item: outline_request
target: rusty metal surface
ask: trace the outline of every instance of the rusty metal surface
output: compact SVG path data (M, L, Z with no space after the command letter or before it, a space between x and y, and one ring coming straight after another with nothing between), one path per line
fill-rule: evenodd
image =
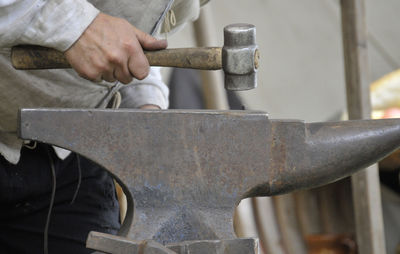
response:
M165 111L109 110L25 109L20 111L20 138L49 143L75 151L98 163L120 179L128 195L129 209L127 228L122 229L121 235L125 235L130 228L129 238L136 240L152 239L164 244L204 240L235 239L232 222L234 208L242 198L280 194L295 190L323 185L347 176L359 169L375 162L400 146L400 120L378 120L307 124L301 121L269 120L266 113L246 111ZM128 220L133 217L133 226Z

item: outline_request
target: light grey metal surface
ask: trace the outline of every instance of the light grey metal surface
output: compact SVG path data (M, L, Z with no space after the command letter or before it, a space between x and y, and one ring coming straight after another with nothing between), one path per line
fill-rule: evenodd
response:
M299 189L320 186L347 176L381 159L400 145L400 120L354 121L309 124L294 120L269 120L266 113L243 111L168 111L49 109L25 109L20 111L20 138L49 143L72 150L98 163L118 178L128 196L128 220L120 234L125 236L130 228L129 238L136 240L152 239L164 244L206 240L235 239L232 223L234 208L241 199L248 197L275 195ZM133 207L135 211L132 226Z
M256 30L255 26L248 24L233 24L224 28L224 46L222 52L222 63L225 74L225 86L227 90L247 90L256 88L257 84L257 74L259 53L258 52L258 48L256 44Z
M188 241L164 246L152 240L135 241L122 237L96 232L90 232L86 247L92 249L108 253L119 254L132 254L136 253L143 254L205 254L203 253L212 254L251 254L258 253L258 249L259 247L257 239L243 239L221 240Z
M146 240L138 241L130 240L126 238L97 232L90 232L87 241L86 247L91 249L108 253L119 254L136 254L134 253L143 254L175 254L177 253L160 244L151 240Z
M167 245L168 248L175 251L178 254L201 254L205 253L210 254L250 254L259 253L259 245L257 239L234 239L232 240L220 240L198 241L189 241L177 244L171 244Z

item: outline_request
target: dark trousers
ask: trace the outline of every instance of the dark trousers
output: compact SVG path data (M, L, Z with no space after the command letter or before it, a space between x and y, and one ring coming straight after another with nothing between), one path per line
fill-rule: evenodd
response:
M64 160L60 160L49 145L39 144L34 150L23 148L20 161L17 165L13 165L0 156L0 253L43 253L44 231L51 197L52 177L49 156L53 159L56 173L56 190L54 206L51 216L51 220L49 225L48 246L49 253L67 253L72 254L89 253L93 252L85 248L85 243L89 232L93 231L116 234L120 226L119 221L119 208L112 179L107 172L94 163L82 157L77 158L77 154L72 154ZM79 174L78 161L80 164L82 181L75 201L71 203L78 184Z

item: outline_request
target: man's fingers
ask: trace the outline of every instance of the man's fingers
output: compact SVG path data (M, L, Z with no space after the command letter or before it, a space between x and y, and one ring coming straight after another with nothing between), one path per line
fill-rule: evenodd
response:
M125 84L130 83L133 78L144 79L148 75L150 66L146 57L143 52L143 49L150 50L155 50L167 48L167 42L164 40L158 40L133 26L125 20L100 13L75 43L65 53L69 62L79 75L89 80L98 81L102 79L109 82L113 82L117 80Z
M147 77L149 73L150 67L147 59L143 53L142 52L137 54L133 55L129 58L128 63L129 70L132 76L140 80L141 80Z
M114 74L117 80L124 84L129 84L133 79L133 78L129 70L128 71L128 66L126 63L126 65L119 67L116 68Z
M157 110L161 109L159 106L151 104L148 104L141 106L140 109L152 109Z
M156 50L165 49L168 45L167 40L159 40L148 34L136 28L135 27L135 32L137 36L137 38L143 49L150 50Z
M130 74L134 77L140 80L141 80L147 77L149 72L150 66L147 58L144 54L142 49L138 41L134 41L130 53L128 60L128 63L127 63Z
M106 81L111 83L116 81L117 79L114 74L114 69L113 71L104 73L102 75L102 79Z
M153 39L155 40L144 41L143 44L141 42L142 47L147 50L159 50L167 48L168 45L167 40L161 40ZM149 35L146 36L153 38Z
M167 40L158 40L150 35L138 29L134 28L135 29L136 37L138 40L138 45L133 45L137 49L142 49L133 51L128 61L128 65L130 73L137 79L141 80L147 77L150 68L149 63L147 57L143 54L143 49L148 50L156 50L165 49L167 46Z

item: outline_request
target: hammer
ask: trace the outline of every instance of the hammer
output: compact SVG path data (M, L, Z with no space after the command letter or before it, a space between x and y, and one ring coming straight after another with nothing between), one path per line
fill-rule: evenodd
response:
M225 89L236 91L254 89L257 85L257 71L259 64L259 52L256 43L256 31L255 26L248 24L233 24L224 28L224 47L218 47L192 48L170 49L144 52L151 66L158 66L184 68L207 70L216 70L223 69L225 74ZM48 69L71 68L63 53L53 49L39 46L25 45L12 47L11 56L11 61L14 68L23 70L36 69Z

